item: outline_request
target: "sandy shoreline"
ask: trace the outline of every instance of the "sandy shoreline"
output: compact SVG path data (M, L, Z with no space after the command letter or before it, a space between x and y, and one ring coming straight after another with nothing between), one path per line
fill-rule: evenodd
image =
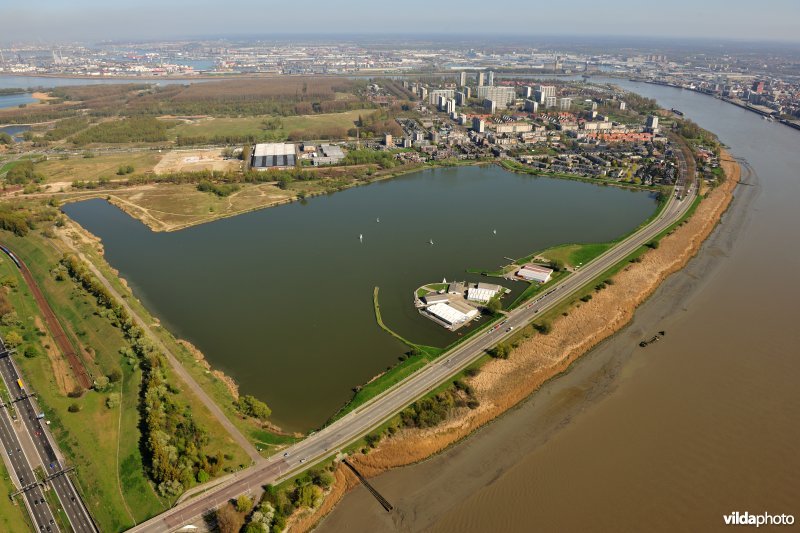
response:
M508 360L492 360L484 366L479 375L471 380L481 405L475 410L464 410L436 428L425 430L402 430L393 437L384 439L378 448L367 455L354 455L351 459L366 476L373 476L389 469L421 461L444 450L510 409L539 389L543 383L568 370L574 361L630 322L636 308L650 296L667 277L687 264L714 229L733 198L733 192L740 178L740 166L726 151L722 152L722 164L728 178L723 185L714 190L701 202L693 216L671 234L663 238L658 249L652 250L643 256L641 263L630 264L614 276L615 284L595 294L592 300L570 309L568 316L555 319L550 335L538 335L521 343ZM307 531L313 528L358 481L340 465L336 473L336 482L322 505L315 512L296 517L291 524L293 531Z

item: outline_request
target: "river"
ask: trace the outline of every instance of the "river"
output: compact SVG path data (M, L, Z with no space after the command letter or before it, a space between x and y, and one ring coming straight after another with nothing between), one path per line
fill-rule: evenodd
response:
M797 326L800 289L796 278L800 263L795 230L800 227L800 133L708 96L678 89L616 80L617 84L680 110L731 147L732 153L749 161L731 208L698 255L685 269L669 278L649 301L640 306L631 325L582 358L570 372L548 383L521 406L430 460L378 476L371 482L398 510L388 515L362 487L351 492L317 530L322 531L724 531L723 514L740 512L800 515L800 387L800 330ZM664 340L643 350L635 345L646 335L663 329L668 333Z
M289 429L305 430L319 426L350 398L353 387L364 383L393 363L408 349L377 326L372 303L373 288L379 285L382 316L387 325L414 342L443 347L456 340L458 336L421 316L412 305L413 291L423 284L455 279L482 280L479 276L465 274L466 268L495 268L507 262L503 257L520 257L555 244L609 241L629 232L652 214L657 204L651 194L571 181L511 174L496 166L471 166L420 172L330 195L234 217L172 233L155 233L102 199L64 206L65 213L103 240L107 260L129 282L135 294L175 333L200 347L214 367L222 369L240 384L242 392L257 395L272 407L274 421ZM505 299L508 304L523 288L523 284L507 282L514 292Z

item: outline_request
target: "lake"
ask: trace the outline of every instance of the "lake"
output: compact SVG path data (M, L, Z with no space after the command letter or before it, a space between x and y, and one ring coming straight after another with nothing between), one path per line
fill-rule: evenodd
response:
M155 233L105 201L95 200L64 206L65 213L103 240L107 260L129 282L136 296L176 334L200 347L214 367L223 370L240 384L242 392L256 395L271 405L275 422L295 431L318 427L352 396L351 388L364 383L393 363L408 349L377 326L372 303L373 288L379 285L382 314L387 325L414 342L444 347L459 337L419 315L412 303L413 290L426 283L457 279L480 280L478 276L464 274L466 268L494 268L508 262L503 257L518 257L560 243L609 241L631 231L655 211L657 203L650 193L564 180L516 175L495 166L470 166L425 171L296 203L262 210L172 233ZM509 282L516 295L524 284Z
M0 109L12 107L17 107L20 105L33 103L37 101L28 93L20 93L22 94L0 95Z

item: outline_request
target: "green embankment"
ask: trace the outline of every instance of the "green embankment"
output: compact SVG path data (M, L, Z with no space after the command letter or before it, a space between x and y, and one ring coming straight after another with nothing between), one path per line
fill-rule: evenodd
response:
M380 311L380 305L378 299L379 287L374 287L373 302L377 325L404 344L410 347L410 351L400 362L357 390L351 400L346 404L328 421L326 425L338 419L357 408L404 379L423 367L429 362L437 358L444 351L440 348L416 344L406 339L389 328L383 321Z
M0 498L0 530L10 533L26 533L34 530L29 518L24 504L19 496L13 501L8 497L15 489L14 485L3 461L0 461Z

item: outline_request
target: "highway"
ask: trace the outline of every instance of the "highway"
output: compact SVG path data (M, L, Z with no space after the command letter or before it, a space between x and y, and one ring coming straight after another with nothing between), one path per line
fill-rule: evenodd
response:
M63 459L58 456L49 431L43 420L36 417L40 413L33 397L25 394L26 391L19 388L17 380L21 378L12 357L0 340L0 375L15 402L14 404L21 426L15 428L18 433L23 431L27 432L38 456L34 460L41 463L49 479L47 482L57 495L73 530L77 533L96 533L97 530L90 516L64 467Z
M0 437L6 456L4 460L7 466L11 467L9 473L17 487L22 488L30 487L24 493L24 499L29 515L33 519L35 528L39 531L59 531L55 524L54 515L46 501L42 489L36 482L36 477L26 453L14 429L15 422L12 421L8 407L2 407L0 415Z
M267 484L273 484L333 455L340 449L381 424L479 358L489 349L513 335L518 328L525 326L541 314L569 299L573 294L658 235L679 219L689 208L695 199L697 187L695 181L687 182L687 163L679 151L679 178L674 190L660 214L648 224L623 240L600 256L588 263L529 303L508 313L502 327L475 335L425 367L340 419L285 450L284 454L269 459L239 473L230 480L135 527L129 531L151 533L171 531L190 523L232 498Z

